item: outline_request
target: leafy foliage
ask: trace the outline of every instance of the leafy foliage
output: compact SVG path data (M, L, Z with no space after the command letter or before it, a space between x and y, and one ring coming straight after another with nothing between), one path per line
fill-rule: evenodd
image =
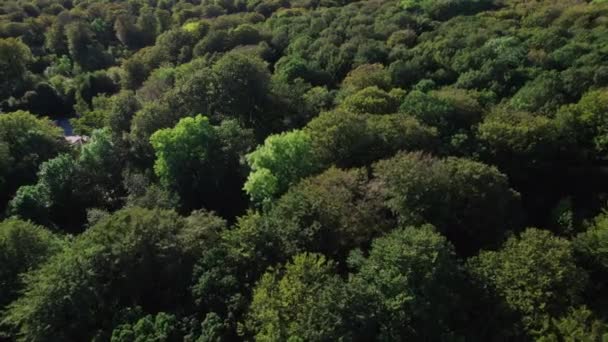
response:
M420 153L401 153L391 159L378 162L375 166L375 173L380 183L385 184L386 205L398 215L400 221L406 223L420 223L429 222L434 225L450 239L461 253L473 253L480 248L498 245L509 229L518 229L518 194L510 189L506 177L493 167L480 163L458 158L437 159Z
M32 224L28 222L15 219L8 219L0 223L0 255L2 267L0 269L0 288L2 295L0 298L0 307L3 307L18 297L18 292L23 286L21 276L30 270L37 268L48 258L62 250L63 244L60 238L54 235L42 227Z
M551 232L530 228L517 237L511 237L500 251L483 251L469 262L469 267L474 274L503 297L507 304L523 316L523 321L528 329L539 329L544 315L555 317L564 313L565 308L578 303L583 289L588 278L586 272L574 263L572 248L569 241L553 236Z
M65 145L61 139L60 130L54 126L50 120L37 118L31 113L21 111L0 115L0 141L5 147L5 156L11 163L9 169L5 169L3 186L0 197L0 207L4 207L6 202L19 186L29 183L35 180L36 171L41 163L64 150Z
M386 236L374 240L368 258L358 253L351 256L351 263L358 271L350 281L356 295L354 304L363 311L356 319L360 320L357 325L365 327L361 333L367 334L377 330L379 339L391 339L402 340L412 338L416 339L457 338L453 330L462 306L459 302L459 292L463 284L460 269L454 257L453 247L446 239L434 231L432 225L418 228L411 227L395 230Z
M122 307L140 305L145 310L169 310L185 303L188 297L188 283L196 254L189 253L199 249L186 247L200 242L191 234L184 236L190 229L184 219L170 211L130 208L118 212L104 219L79 237L67 248L26 278L24 295L10 306L4 323L18 327L20 336L29 339L43 339L50 334L62 339L78 339L108 336L111 331L113 318ZM140 324L142 331L137 328L135 333L151 334L148 319ZM157 316L157 325L164 325L158 320L165 319Z
M286 191L288 187L300 179L313 173L319 169L314 153L309 135L303 131L292 131L268 137L262 146L246 156L252 170L245 184L245 189L253 200L260 201L272 198Z
M293 340L320 341L330 339L335 340L341 338L344 323L336 312L345 299L342 280L332 273L333 264L320 255L312 254L300 254L295 256L292 262L286 265L284 272L275 271L264 274L254 290L247 326L258 341Z
M221 202L217 203L218 198L225 198L226 203L230 203L233 198L238 200L239 194L232 188L225 188L225 186L234 186L236 177L237 183L240 178L238 167L240 156L248 149L250 136L235 123L230 121L225 121L219 126L212 126L206 117L199 115L193 118L185 118L180 120L174 128L162 129L153 134L150 139L157 156L154 169L162 184L177 192L180 196L185 207L191 209L199 203L205 203L209 208L222 209ZM219 180L225 178L225 183Z
M0 339L22 341L250 341L453 340L480 341L598 341L606 338L608 316L606 236L608 97L608 2L596 0L313 0L0 0Z

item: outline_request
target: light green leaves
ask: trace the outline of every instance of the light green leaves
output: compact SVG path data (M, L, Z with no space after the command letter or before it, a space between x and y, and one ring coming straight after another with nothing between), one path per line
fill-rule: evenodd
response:
M247 161L252 170L244 187L246 191L254 201L259 202L273 198L286 191L288 187L302 178L312 174L318 170L320 166L314 153L310 136L306 132L297 130L268 137L263 144L247 156Z
M201 115L194 117L183 118L174 128L162 129L153 134L150 139L157 156L154 166L154 170L161 180L165 185L171 185L176 181L174 177L178 173L183 172L183 168L188 168L187 164L191 164L196 161L203 161L207 156L211 138L214 133L208 119Z

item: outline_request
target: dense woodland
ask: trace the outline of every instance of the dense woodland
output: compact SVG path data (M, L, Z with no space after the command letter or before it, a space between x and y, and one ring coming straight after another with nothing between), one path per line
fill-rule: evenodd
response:
M0 13L0 341L290 341L608 341L608 0L1 0ZM55 120L68 118L85 143L69 143Z

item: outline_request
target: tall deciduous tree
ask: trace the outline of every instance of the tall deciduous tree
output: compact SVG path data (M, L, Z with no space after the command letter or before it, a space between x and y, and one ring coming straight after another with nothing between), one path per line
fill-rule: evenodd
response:
M252 171L249 175L244 188L254 201L259 202L273 198L285 192L289 186L301 179L319 170L320 166L312 147L311 139L307 132L299 130L269 136L264 143L253 152L247 155L247 161Z
M374 168L377 180L386 187L386 203L399 217L403 223L432 223L452 241L459 252L466 254L475 253L479 248L499 245L510 229L517 229L522 216L518 193L509 188L508 178L494 167L465 159L455 158L439 159L419 153L401 153L393 158L378 162Z
M287 258L301 252L318 252L331 257L338 262L344 262L351 249L358 248L367 248L372 239L387 231L394 222L388 218L388 211L376 190L370 185L366 172L360 169L344 170L331 168L320 174L304 179L289 189L287 193L277 200L267 214L269 233L275 233L281 249L276 253Z
M350 261L356 272L349 281L349 287L353 293L351 312L354 327L359 327L360 331L355 330L355 335L363 339L380 340L446 340L457 339L456 327L463 314L462 296L464 287L462 272L456 260L453 248L446 238L435 232L433 226L410 227L398 229L374 241L367 257L360 253L353 253Z
M348 333L345 329L345 322L340 314L340 310L344 305L346 299L343 282L334 272L335 265L320 254L305 254L296 255L291 263L286 265L284 270L270 271L264 274L254 290L252 302L246 323L247 328L257 341L315 341L340 340L348 337Z
M565 106L560 109L556 115L556 119L563 131L567 139L571 139L577 143L578 152L585 157L590 157L596 159L603 159L604 152L608 151L608 121L606 117L606 108L608 108L608 89L598 89L585 94L578 103Z
M44 161L53 157L60 152L65 150L67 146L62 137L61 129L49 120L45 118L38 118L29 112L19 111L0 115L0 140L8 151L7 155L11 161L10 170L4 174L5 183L0 192L0 208L4 206L6 202L19 186L28 183L33 183L39 166Z
M18 334L27 340L44 340L50 336L63 340L90 340L94 337L109 340L114 325L121 317L121 312L126 308L139 306L146 314L172 310L186 306L194 261L200 256L196 252L201 243L191 232L192 227L181 217L172 211L129 208L110 215L76 238L71 245L28 276L23 295L8 308L4 323L18 330Z
M586 231L576 236L572 242L578 265L583 268L589 273L590 279L589 285L585 295L588 305L602 315L607 315L608 311L606 306L608 303L608 297L606 294L608 287L608 282L605 277L608 271L608 216L605 212L596 217Z
M258 58L248 55L240 53L228 53L219 60L214 65L212 69L216 79L216 111L228 116L233 116L239 119L240 123L246 126L251 127L256 126L260 128L265 121L263 109L267 101L267 97L270 81L270 74L264 62Z
M25 221L14 219L8 219L0 223L0 308L2 308L13 300L17 298L19 292L23 287L23 280L22 276L27 272L36 268L51 258L53 254L60 252L63 247L62 240L44 228Z
M571 243L565 239L554 236L548 231L530 228L519 235L509 238L501 249L497 251L483 251L477 256L468 261L468 266L472 274L502 297L508 306L520 314L524 325L530 332L542 328L543 322L548 317L558 317L563 314L568 307L579 303L588 278L587 273L575 264Z
M154 169L163 184L179 194L184 209L189 210L198 208L202 205L210 209L223 211L233 215L239 212L242 201L241 191L243 179L240 173L239 160L250 147L252 139L251 130L243 129L234 121L226 120L219 126L212 126L206 117L200 115L181 119L174 128L161 129L152 135L150 139L156 154Z
M0 38L0 99L8 98L17 89L19 89L21 83L27 71L27 67L33 58L29 47L19 40L14 38Z

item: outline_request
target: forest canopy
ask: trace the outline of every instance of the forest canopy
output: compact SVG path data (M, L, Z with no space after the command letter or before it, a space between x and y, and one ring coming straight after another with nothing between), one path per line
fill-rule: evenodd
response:
M608 4L605 0L5 0L0 2L0 341L407 341L608 341Z

